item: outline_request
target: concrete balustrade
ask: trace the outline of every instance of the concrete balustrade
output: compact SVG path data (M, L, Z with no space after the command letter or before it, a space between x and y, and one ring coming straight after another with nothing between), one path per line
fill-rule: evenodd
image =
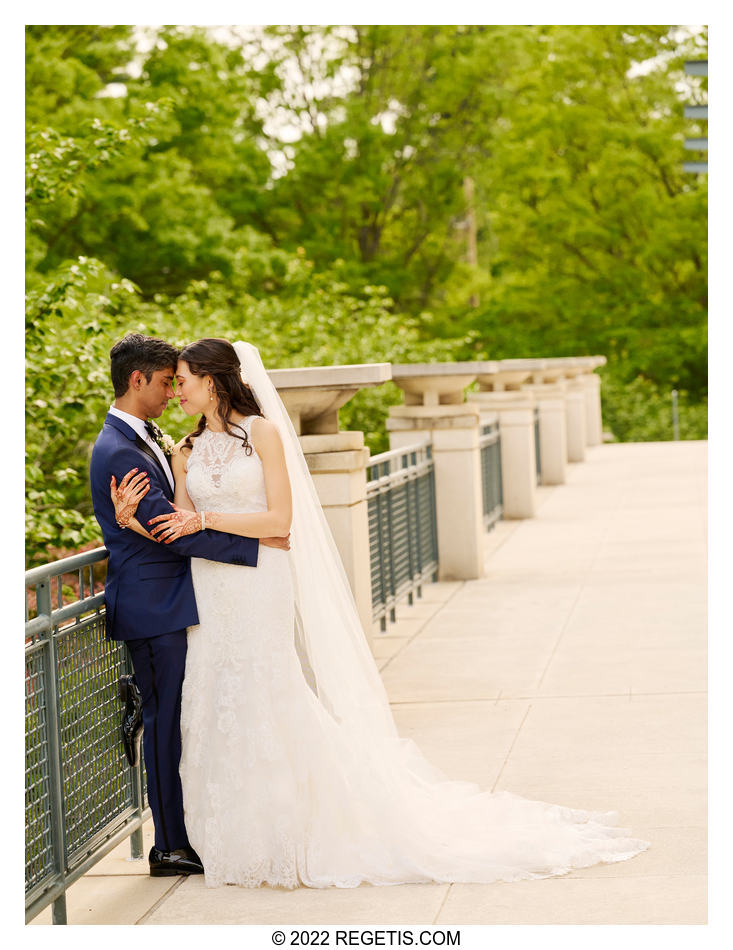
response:
M483 576L483 519L479 438L480 430L480 410L464 402L463 390L474 381L483 364L477 363L392 365L392 380L405 392L406 404L391 407L386 423L390 436L390 448L400 448L427 436L432 440L435 480L439 573L439 580L475 579Z
M566 385L566 411L567 433L567 456L569 462L580 462L585 460L586 434L586 404L585 387L579 379L568 379Z
M545 358L504 359L486 364L485 372L478 377L480 392L469 394L469 400L481 406L484 412L498 411L502 444L503 514L505 518L526 518L534 516L536 508L536 452L534 432L534 407L539 408L540 438L540 468L543 485L564 483L567 447L564 388L545 391L542 385L543 379L559 380L564 369L560 366L555 370L548 369Z
M586 368L585 372L579 377L585 386L586 404L586 437L588 445L597 445L602 443L603 439L602 411L601 402L601 377L595 373L594 369L606 363L606 358L602 356L591 356L593 357L582 358Z
M532 358L523 361L531 370L530 380L520 385L520 389L532 392L539 410L540 438L540 466L542 485L564 484L566 479L566 464L568 460L567 437L567 404L565 379L565 359Z
M484 415L497 414L501 441L501 460L503 495L503 518L508 519L533 517L536 510L536 468L534 414L535 403L533 393L522 390L497 389L481 390L468 395L469 404L477 406ZM507 386L506 375L509 371L503 371L504 379L493 380L494 373L480 375L479 382L481 386ZM515 371L513 385L519 385L530 373L526 371Z
M587 423L581 420L579 400L565 378L580 373L583 368L575 358L528 358L496 361L493 368L479 378L480 391L469 396L470 400L490 409L504 407L500 415L502 435L502 472L505 488L504 517L524 518L534 516L536 492L534 468L534 441L532 428L534 420L527 411L531 408L531 400L524 403L486 395L519 391L532 395L539 412L540 436L540 465L542 484L552 485L565 483L567 461L581 461L584 457Z
M537 358L451 363L391 365L387 363L272 370L269 374L283 399L300 440L326 517L341 555L367 636L372 632L372 611L366 481L369 454L361 432L339 432L338 411L359 389L379 385L391 379L405 392L405 404L391 407L386 422L391 449L402 448L427 436L433 445L440 580L475 579L483 576L483 524L480 445L481 426L498 418L500 428L504 518L532 518L536 510L535 406L539 409L541 478L544 485L565 483L567 462L583 461L586 446L602 442L600 379L592 370L605 363L605 357L593 357ZM480 389L465 396L465 389L477 381Z
M602 426L600 412L600 396L601 378L594 373L590 372L576 377L582 385L584 390L585 402L586 445L591 446L600 444L602 440Z
M584 370L584 366L576 357L563 357L561 358L547 358L542 372L542 381L549 382L562 383L561 388L564 394L565 405L567 462L579 462L585 459L586 427L585 389L576 379Z
M499 392L519 390L521 385L529 379L533 371L533 363L542 362L531 359L507 359L496 361L485 361L480 364L482 368L478 378L480 392Z
M280 395L298 435L315 434L334 434L339 432L338 410L361 389L382 384L391 378L391 367L389 363L374 363L280 369L269 370L268 374Z
M380 385L391 378L390 363L271 370L269 374L285 405L297 433L325 515L341 557L356 603L365 634L370 637L372 627L372 602L369 535L366 493L366 470L370 452L364 445L364 433L356 431L339 432L338 411L360 389Z
M576 384L569 387L569 391L575 393L582 392L584 396L584 420L582 427L579 421L580 413L576 406L568 411L568 461L582 461L585 457L585 445L597 445L602 442L601 379L593 370L607 362L605 356L591 356L589 357L557 358L546 360L545 381L549 372L561 373L567 380L571 380ZM575 427L571 433L570 426ZM582 439L582 450L579 446Z
M540 439L540 462L542 485L565 484L568 457L567 436L566 387L564 380L559 379L555 382L535 382L523 384L521 388L532 393L539 409Z
M563 359L552 360L550 359L542 359L536 361L533 369L531 382L536 384L547 383L556 383L564 379Z
M502 446L501 458L503 493L503 517L507 519L533 517L536 507L536 468L534 426L534 401L531 394L524 392L526 384L543 366L545 360L529 358L525 359L508 359L484 363L482 373L478 376L479 392L469 394L468 401L480 406L485 420L493 413L498 414Z

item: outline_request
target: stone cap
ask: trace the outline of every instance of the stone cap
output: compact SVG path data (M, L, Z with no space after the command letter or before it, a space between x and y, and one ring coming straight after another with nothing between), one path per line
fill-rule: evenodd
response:
M432 406L462 404L464 389L473 382L485 367L495 363L465 361L465 362L397 364L392 366L392 379L405 393L406 404Z
M459 406L453 405L394 405L390 407L388 416L385 422L386 429L391 432L409 430L459 429L476 427L480 420L480 408L470 403L463 403Z
M356 390L370 386L379 385L392 379L392 367L390 363L371 363L369 364L348 364L329 366L316 366L276 369L268 370L268 376L279 391L307 388L312 389L340 389L351 386Z
M497 366L497 361L467 361L463 362L444 362L400 364L392 364L392 379L456 375L476 375L481 372L490 371L492 367Z
M540 398L547 394L555 394L562 396L566 391L569 380L564 379L561 375L557 378L546 379L541 382L530 382L524 383L520 386L520 390L526 390L531 391L535 394L536 398Z
M391 379L391 363L374 363L288 368L269 370L268 375L280 394L297 434L336 434L338 430L338 410L361 389L380 385Z
M490 390L502 391L509 387L516 387L525 381L534 373L544 368L544 359L538 358L530 358L522 359L516 358L496 361L492 365L487 363L487 367L477 378L482 391Z
M485 408L490 408L500 411L505 409L524 408L532 408L535 403L534 390L522 387L515 390L481 391L469 394L468 403Z
M581 374L593 372L596 367L605 363L607 358L601 356L547 358L535 357L479 361L396 364L392 365L392 379L405 393L405 404L410 405L454 405L463 402L463 390L477 380L481 391L515 391L531 378L536 382L544 380L555 381L564 377L571 379Z
M548 358L546 361L546 370L559 371L568 378L572 378L585 373L591 373L599 366L604 365L607 361L605 356L587 356L583 357L566 357Z
M515 358L511 359L503 359L498 362L499 371L510 370L527 370L536 371L544 369L547 361L545 358Z

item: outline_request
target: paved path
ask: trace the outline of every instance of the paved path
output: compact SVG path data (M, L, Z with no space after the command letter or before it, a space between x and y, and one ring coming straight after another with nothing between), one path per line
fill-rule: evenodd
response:
M570 465L567 485L541 489L536 519L500 523L486 537L486 578L477 581L428 585L420 602L398 611L398 622L376 641L374 650L401 734L414 738L430 759L454 777L573 807L619 811L621 822L653 845L631 861L579 870L559 878L495 885L415 885L347 890L206 889L201 879L149 879L144 865L126 860L130 846L122 845L69 890L69 923L437 924L590 923L705 923L707 914L706 813L706 442L601 445L588 451L585 463ZM35 920L50 922L50 909Z

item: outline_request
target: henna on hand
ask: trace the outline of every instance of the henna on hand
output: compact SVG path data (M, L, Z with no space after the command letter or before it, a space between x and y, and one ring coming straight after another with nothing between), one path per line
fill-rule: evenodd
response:
M167 543L180 537L198 532L202 527L202 518L200 513L178 508L174 505L175 512L158 516L149 521L148 525L157 524L150 532L155 539Z
M137 504L132 505L126 505L118 510L116 509L115 517L117 524L121 527L127 527L132 519L135 515L137 508Z
M125 475L118 488L115 476L111 475L110 488L111 499L115 509L115 520L121 528L127 527L136 513L139 503L149 490L149 478L146 472L135 475L138 469L133 469Z
M193 518L189 519L180 529L179 536L182 536L192 534L202 530L202 520L200 514L196 514Z

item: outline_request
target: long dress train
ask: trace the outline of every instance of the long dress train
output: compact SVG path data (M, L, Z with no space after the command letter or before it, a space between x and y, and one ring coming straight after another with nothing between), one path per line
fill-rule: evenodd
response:
M182 757L180 766L186 825L190 840L204 862L206 885L352 887L364 882L380 885L420 882L492 882L547 877L597 863L626 860L649 846L615 824L616 814L584 811L527 799L506 791L490 793L469 782L451 781L427 762L413 742L393 734L359 742L359 725L334 715L320 701L309 682L296 646L291 553L261 546L256 569L193 558L192 570L200 623L188 630L188 652L182 698ZM198 510L254 512L268 509L263 471L257 451L247 456L240 439L206 429L196 440L188 463L187 489ZM252 416L242 424L249 435ZM328 599L328 588L317 593Z

